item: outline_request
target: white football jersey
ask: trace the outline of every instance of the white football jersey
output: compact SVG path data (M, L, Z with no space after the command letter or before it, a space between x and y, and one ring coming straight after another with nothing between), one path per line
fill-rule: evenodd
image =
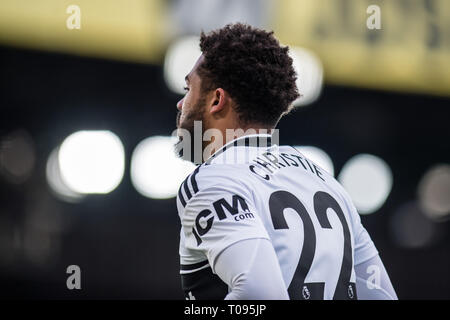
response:
M262 238L270 240L275 250L290 299L357 299L354 266L374 257L378 252L366 230L362 225L358 214L349 196L338 182L328 173L293 147L270 144L270 135L250 135L241 137L225 145L187 177L180 187L177 198L177 205L182 227L180 234L180 270L183 289L187 298L206 299L223 299L229 290L215 273L214 264L219 254L229 246L239 241L254 238Z

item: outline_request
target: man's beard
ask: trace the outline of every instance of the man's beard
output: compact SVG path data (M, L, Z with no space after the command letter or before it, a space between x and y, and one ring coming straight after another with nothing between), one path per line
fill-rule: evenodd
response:
M203 123L205 104L205 99L200 99L197 104L194 105L191 112L185 116L183 123L180 123L181 111L178 111L176 119L177 128L186 130L190 134L180 135L178 136L178 140L174 146L176 155L184 160L186 160L195 163L194 158L194 146L195 140L194 121L201 121L203 125ZM189 152L185 149L189 147L190 148ZM202 128L201 136L203 136L203 130ZM191 141L184 141L184 139L188 139ZM200 132L196 133L199 134Z

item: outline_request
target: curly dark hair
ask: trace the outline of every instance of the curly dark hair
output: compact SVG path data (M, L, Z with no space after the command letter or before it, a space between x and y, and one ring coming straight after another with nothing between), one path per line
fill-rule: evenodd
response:
M292 102L299 97L296 82L297 77L293 65L293 60L288 54L289 48L281 46L272 33L245 24L229 24L222 28L206 34L202 31L200 39L200 48L204 57L204 61L199 67L198 72L202 80L202 90L210 90L220 87L227 91L236 103L235 109L242 124L258 124L266 126L275 127L282 116L292 110Z

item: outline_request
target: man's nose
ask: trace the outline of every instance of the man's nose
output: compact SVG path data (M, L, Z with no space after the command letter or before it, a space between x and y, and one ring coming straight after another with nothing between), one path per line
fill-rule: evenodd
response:
M178 101L177 105L177 109L180 111L182 110L183 102L184 102L184 98L183 98L179 101Z

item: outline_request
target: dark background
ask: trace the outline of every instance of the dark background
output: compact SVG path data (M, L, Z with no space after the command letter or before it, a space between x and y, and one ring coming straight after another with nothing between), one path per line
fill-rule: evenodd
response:
M17 185L0 178L0 222L3 226L0 236L0 297L7 298L171 299L183 299L179 277L178 246L180 225L174 200L153 200L140 195L131 184L129 173L129 160L134 147L145 138L154 135L170 135L175 128L176 103L181 97L170 92L164 82L162 67L127 63L26 50L0 47L1 79L0 90L0 137L20 128L26 130L33 139L37 158L33 174L25 183ZM286 116L279 124L281 144L314 145L327 151L333 159L336 177L348 158L359 153L369 153L379 156L389 164L393 172L393 188L385 204L374 214L362 217L362 221L375 242L399 297L403 299L450 299L450 222L436 223L424 219L422 223L433 225L433 239L426 246L412 249L399 246L395 241L395 230L390 227L395 211L404 204L417 199L417 184L430 166L449 161L449 133L448 126L450 99L433 96L376 91L326 85L319 100ZM73 132L86 129L109 129L121 138L126 150L126 165L124 179L112 193L105 195L90 195L82 202L73 204L59 200L52 194L45 177L46 161L51 151ZM35 234L46 233L51 248L44 257L37 258L23 247L30 229ZM72 264L80 265L82 273L82 290L66 290L66 267ZM46 219L47 224L36 223L33 213ZM29 240L39 246L39 236ZM55 222L58 227L47 229Z

